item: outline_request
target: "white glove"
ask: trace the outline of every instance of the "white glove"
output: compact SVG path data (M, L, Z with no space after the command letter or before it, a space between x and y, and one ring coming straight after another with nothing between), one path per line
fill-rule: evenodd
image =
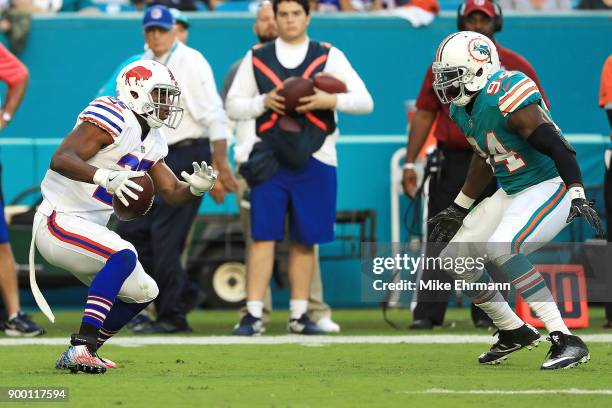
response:
M208 166L206 162L202 161L201 165L196 162L192 163L194 170L194 174L188 174L185 170L181 174L182 178L189 184L191 193L196 196L201 196L212 189L216 181L217 177L211 166Z
M98 169L93 176L94 183L106 189L111 194L115 195L127 208L130 204L125 197L125 195L135 200L138 200L138 195L131 190L142 192L143 188L129 179L146 175L144 171L116 171L105 169Z

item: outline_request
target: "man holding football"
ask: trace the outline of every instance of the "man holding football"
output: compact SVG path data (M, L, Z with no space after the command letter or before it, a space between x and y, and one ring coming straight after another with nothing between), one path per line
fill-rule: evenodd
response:
M118 97L101 97L94 100L80 113L75 127L53 154L50 167L41 184L43 199L34 219L32 245L30 251L30 281L34 296L43 313L53 322L54 316L36 284L34 273L34 244L46 260L54 265L68 270L90 288L79 331L71 336L70 347L57 359L56 368L89 373L101 373L116 366L112 361L98 357L97 349L157 297L158 291L156 283L142 268L134 246L106 227L113 210L112 201L114 195L125 205L129 205L126 196L136 201L142 188L131 179L149 173L154 183L155 189L169 204L182 205L197 199L212 188L216 179L211 167L193 162L194 174L182 173L184 181L179 181L163 161L169 149L161 127L176 128L181 121L182 111L179 104L180 90L170 70L162 64L151 60L135 61L125 67L117 79Z

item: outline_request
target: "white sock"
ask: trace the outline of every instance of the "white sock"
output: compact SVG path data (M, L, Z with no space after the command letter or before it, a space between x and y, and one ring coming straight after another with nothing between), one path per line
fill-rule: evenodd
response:
M552 301L546 301L542 302L527 302L534 313L544 324L548 332L559 331L565 334L571 334L570 330L568 329L561 316L557 305Z
M18 311L14 313L9 316L8 315L8 319L9 321L17 317L19 313L19 311Z
M293 319L299 319L302 315L306 313L308 305L308 300L299 300L291 299L290 302L290 318Z
M525 324L513 311L500 293L498 292L491 300L477 305L480 308L490 317L497 328L501 330L513 330L519 328Z
M247 301L246 303L247 311L253 316L260 319L262 318L263 310L263 301Z

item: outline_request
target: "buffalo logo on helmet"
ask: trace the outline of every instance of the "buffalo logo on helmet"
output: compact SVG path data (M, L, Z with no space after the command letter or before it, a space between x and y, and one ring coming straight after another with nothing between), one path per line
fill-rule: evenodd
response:
M133 78L135 82L134 83L136 86L140 80L141 81L147 80L151 78L153 74L151 71L143 66L136 66L128 71L124 74L125 80L126 85L131 85L130 80Z
M487 62L487 61L491 62L491 49L490 45L483 40L479 38L474 38L469 42L468 47L468 51L471 57L475 60L479 62Z

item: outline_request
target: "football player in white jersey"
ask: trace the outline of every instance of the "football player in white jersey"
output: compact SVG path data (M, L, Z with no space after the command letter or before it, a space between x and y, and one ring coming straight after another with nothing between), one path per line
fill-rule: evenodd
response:
M204 162L194 164L194 174L182 173L184 182L177 179L163 161L168 149L161 127L176 128L180 122L183 110L179 106L180 90L171 72L162 64L148 60L139 60L125 67L117 79L118 98L104 97L95 99L80 113L75 127L56 150L41 186L44 199L36 214L33 229L33 242L45 259L52 264L68 270L90 288L79 331L71 336L71 346L57 359L56 368L91 373L104 373L106 369L115 367L114 363L97 355L97 349L151 302L159 292L154 280L146 274L139 262L134 246L105 227L113 210L112 199L114 194L127 206L126 195L136 200L142 188L129 179L141 176L146 172L152 177L156 190L167 203L181 205L209 191L214 185L216 178L211 167ZM36 284L33 270L34 250L32 245L30 252L30 277L33 294L41 310L53 321L54 317Z

